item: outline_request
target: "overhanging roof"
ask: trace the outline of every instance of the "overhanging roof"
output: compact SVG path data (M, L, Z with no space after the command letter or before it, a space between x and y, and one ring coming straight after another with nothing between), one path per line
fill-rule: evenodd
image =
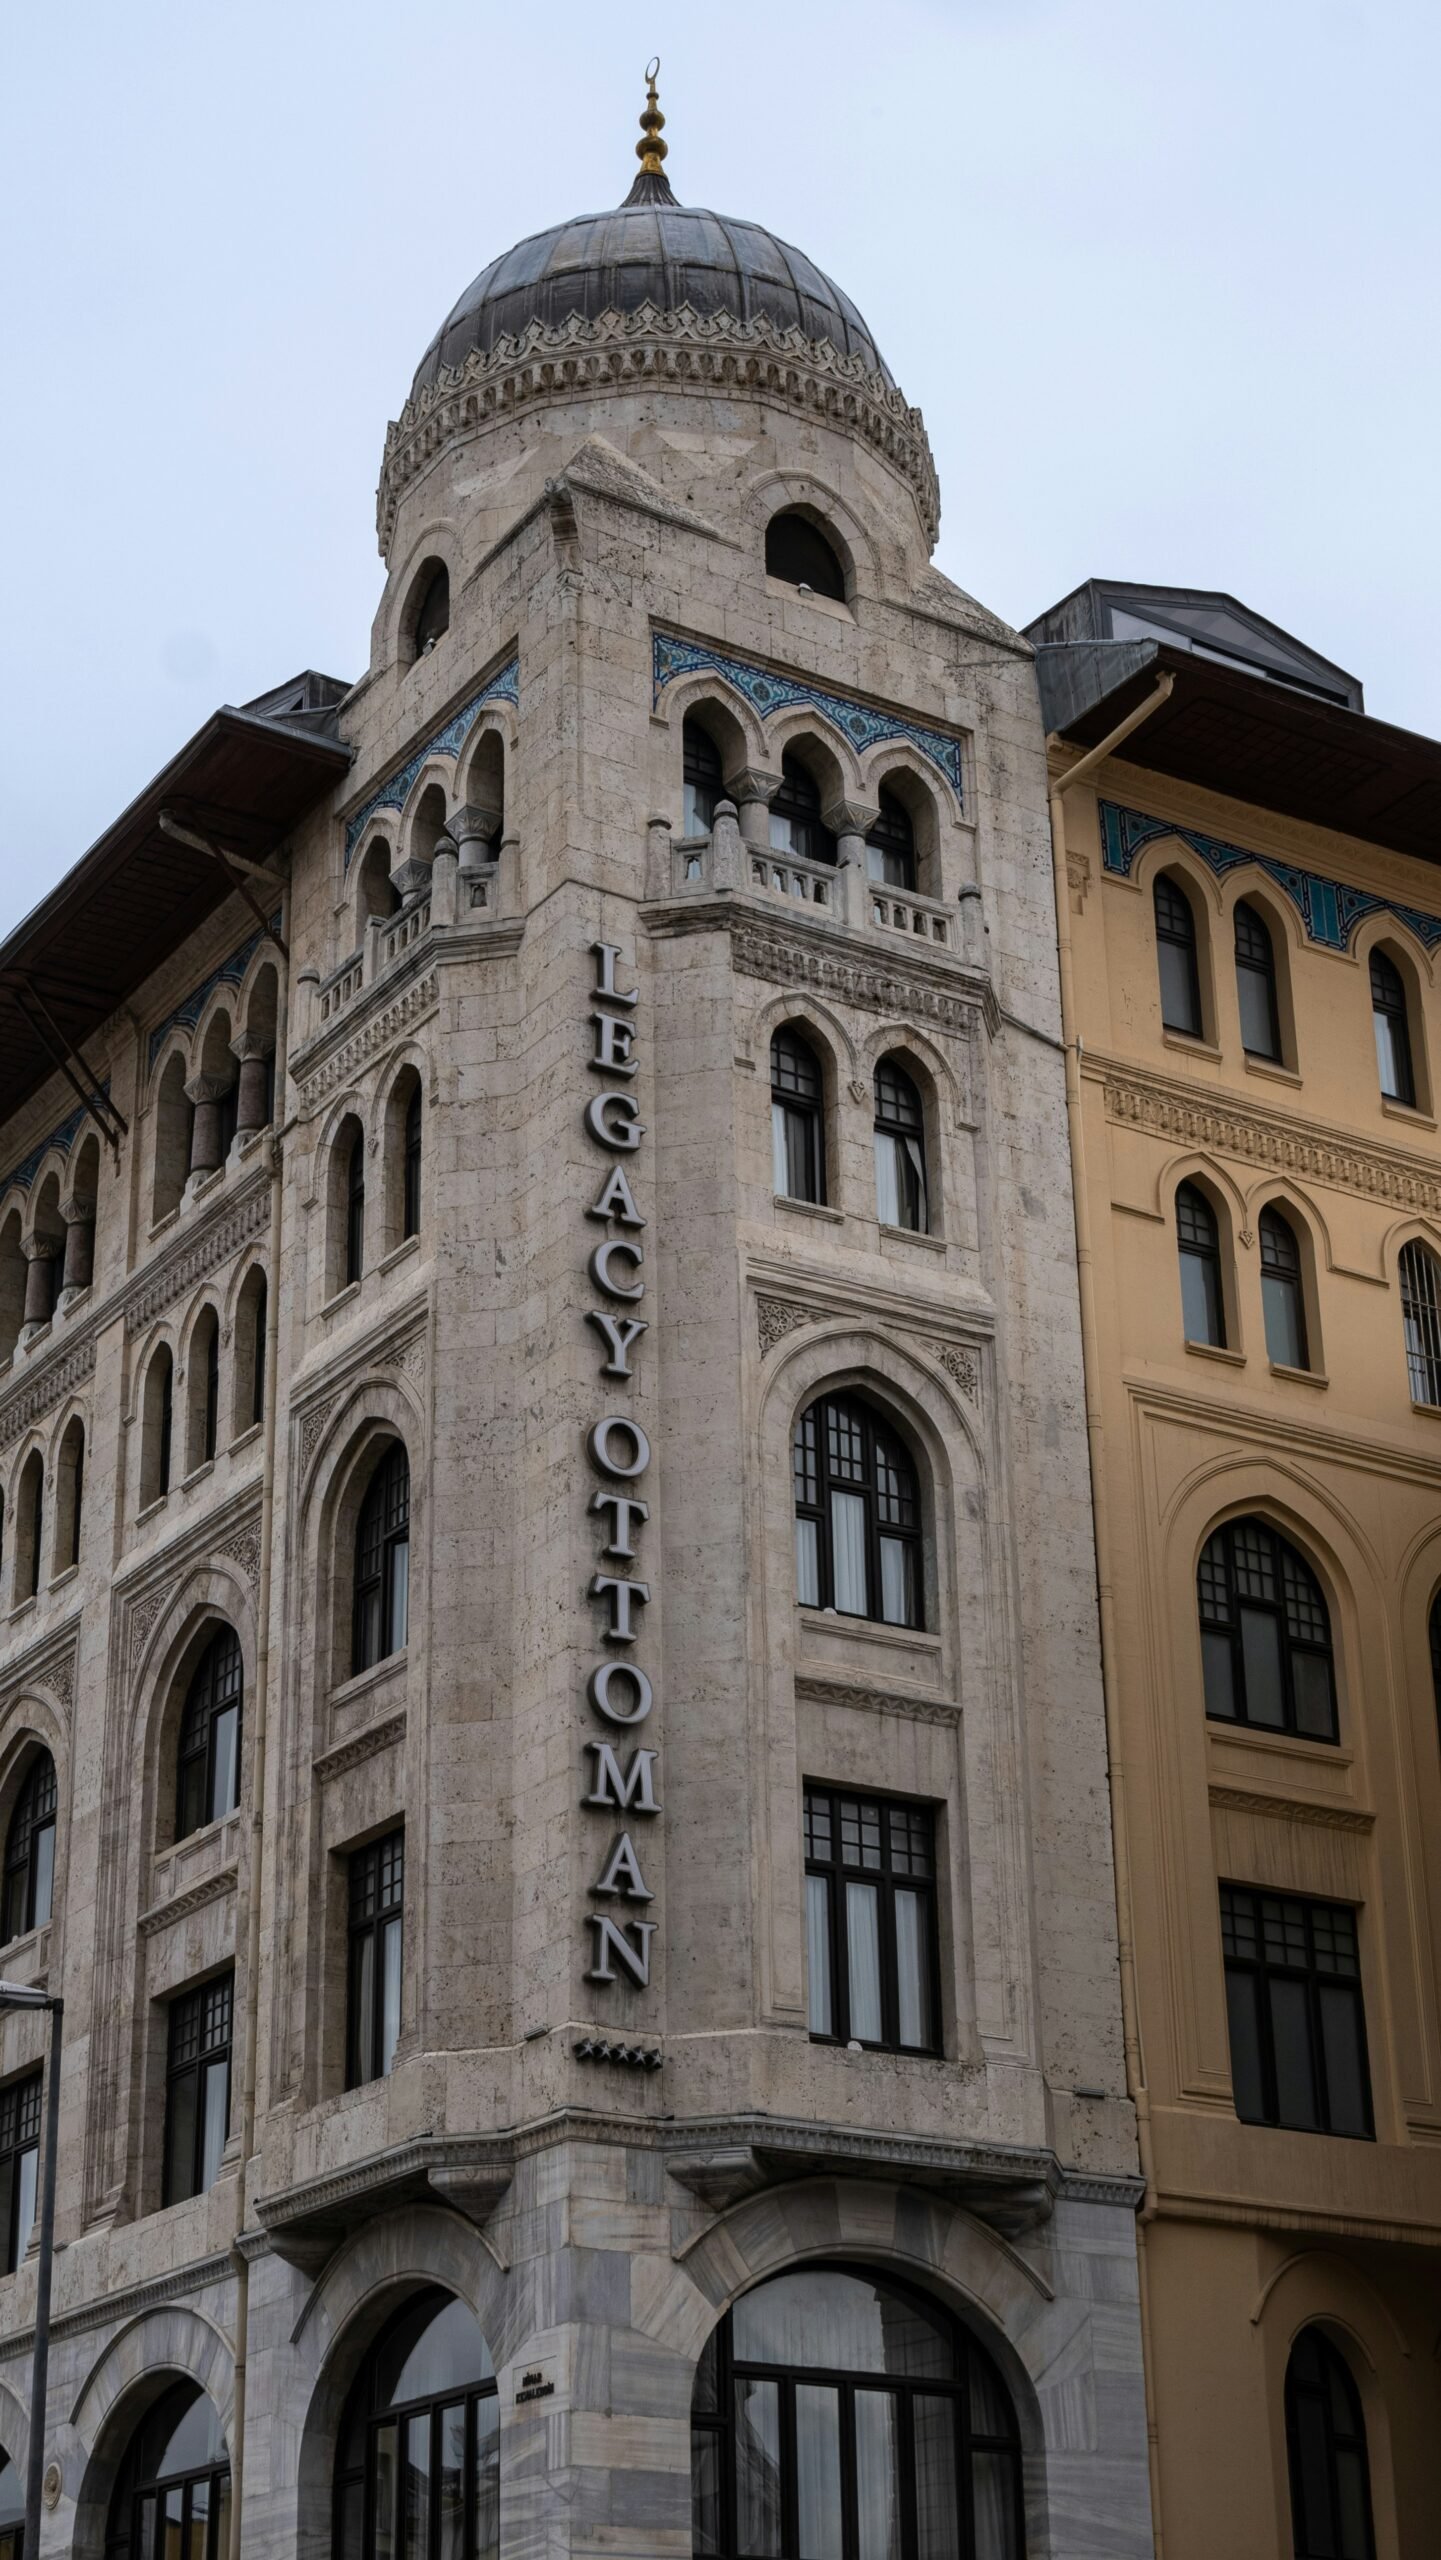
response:
M164 809L249 861L263 863L302 816L346 773L352 753L333 733L334 710L347 688L337 679L307 675L249 708L221 707L0 946L0 1113L15 1112L57 1069L57 1059L35 1026L41 1008L72 1052L233 893L219 864L163 835L157 822Z
M1083 641L1038 646L1035 659L1046 730L1081 748L1093 748L1142 700L1163 672L1174 677L1172 694L1116 751L1126 762L1432 863L1441 862L1441 743L1159 641Z

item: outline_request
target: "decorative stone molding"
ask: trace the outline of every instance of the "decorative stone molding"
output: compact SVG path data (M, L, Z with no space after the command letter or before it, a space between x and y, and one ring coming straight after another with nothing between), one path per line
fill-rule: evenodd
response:
M252 1586L258 1583L261 1563L262 1545L260 1524L258 1519L244 1525L214 1546L213 1553L220 1558L227 1558L236 1563Z
M876 1689L797 1674L794 1687L798 1700L872 1713L954 1730L962 1723L964 1710L953 1702Z
M797 706L817 709L861 753L879 742L908 742L946 777L959 804L964 805L963 751L959 740L892 710L836 694L808 678L796 678L660 630L653 635L653 701L658 703L666 686L680 676L713 671L736 689L762 717ZM853 810L844 802L826 814L826 824L864 833L876 814L873 809Z
M1213 837L1194 827L1102 800L1098 805L1105 871L1114 877L1129 878L1137 856L1150 843L1175 837L1220 877L1243 864L1259 868L1287 897L1300 916L1308 940L1339 953L1348 950L1356 926L1372 913L1393 914L1429 951L1441 942L1441 917L1237 844Z
M1021 2235L1049 2219L1061 2184L1060 2165L1051 2151L989 2142L916 2137L787 2118L740 2116L686 2122L662 2130L662 2152L682 2163L682 2183L693 2186L716 2163L723 2184L729 2174L744 2179L753 2160L767 2185L802 2176L876 2177L939 2192L1007 2236ZM682 2261L698 2243L688 2234L674 2253ZM1038 2272L1027 2264L1027 2275L1049 2292Z
M799 1303L761 1295L756 1300L760 1356L765 1357L776 1344L801 1325L824 1320L822 1311Z
M363 832L381 812L402 809L419 773L430 758L456 758L484 706L498 700L519 704L519 659L514 655L488 678L473 696L414 748L404 762L375 788L346 822L344 865L346 873Z
M198 1227L136 1282L125 1299L125 1326L130 1337L141 1331L179 1297L226 1262L269 1226L270 1214L270 1181L263 1169L243 1189L224 1198Z
M1230 1156L1287 1175L1366 1197L1402 1211L1441 1216L1441 1173L1420 1157L1379 1147L1321 1125L1267 1117L1258 1110L1199 1094L1193 1089L1139 1071L1104 1068L1105 1111L1110 1120L1188 1148Z
M487 353L477 349L411 399L388 429L377 498L377 529L382 556L388 557L400 503L411 484L444 449L499 415L510 417L531 406L605 390L687 388L768 398L815 417L827 418L883 455L911 486L930 546L935 546L940 516L938 482L921 413L862 360L760 317L745 323L724 312L702 318L689 307L663 314L646 304L632 314L606 313L588 321L575 314L555 329L533 321L519 338L503 337Z
M298 1419L300 1460L302 1469L308 1466L323 1436L338 1399L332 1395L310 1406Z
M739 973L756 976L776 985L809 991L839 1003L906 1020L942 1034L966 1038L978 1017L992 1030L999 1024L999 1013L987 981L978 980L953 987L946 980L920 975L912 962L904 976L878 959L873 960L832 944L816 927L785 928L779 921L762 926L749 912L723 908L721 917L732 926L732 964Z
M68 1159L74 1141L87 1117L98 1119L90 1104L84 1103L76 1107L53 1129L30 1149L25 1158L0 1179L0 1198L13 1187L28 1192L43 1162L52 1151L58 1152L62 1159ZM109 1100L110 1082L108 1074L97 1087L102 1100Z
M93 1375L96 1355L95 1327L24 1375L0 1401L0 1449L5 1447L55 1404L60 1402Z
M234 2280L235 2270L232 2254L227 2250L174 2268L158 2278L127 2288L120 2288L52 2314L50 2332L52 2339L80 2335L103 2328L113 2335L154 2308L168 2308L174 2301ZM0 2361L33 2350L34 2326L0 2337Z
M128 1655L132 1672L138 1664L153 1628L168 1600L170 1587L165 1586L142 1593L135 1601L129 1615L129 1633Z
M380 1365L395 1370L420 1387L426 1375L427 1353L426 1338L423 1330L382 1355Z
M371 1060L435 1009L439 985L433 966L404 985L392 1001L360 1023L341 1045L327 1051L323 1040L291 1061L291 1074L297 1085L304 1085L306 1105L313 1112L337 1087L362 1071Z
M238 1883L238 1862L231 1861L211 1875L142 1913L136 1923L140 1934L148 1937L235 1891Z
M1213 1782L1208 1787L1209 1801L1214 1808L1364 1835L1374 1830L1375 1813L1352 1806L1281 1795Z
M368 1726L315 1758L312 1764L314 1775L323 1784L344 1774L387 1749L404 1741L407 1728L407 1711L403 1708Z
M439 2137L423 2134L353 2165L317 2177L254 2202L256 2217L275 2253L313 2277L344 2239L364 2222L408 2202L443 2200L483 2227L509 2188L514 2172L514 2147L507 2138L483 2135Z
M959 1387L968 1400L975 1402L979 1394L979 1374L977 1361L973 1353L954 1345L936 1344L933 1349L940 1365Z
M73 1621L64 1629L51 1633L36 1647L7 1664L0 1680L0 1719L5 1715L14 1699L24 1691L42 1689L54 1700L68 1723L73 1711L78 1637L77 1623Z
M663 2054L660 2048L641 2045L629 2045L589 2036L578 2039L573 2046L573 2052L578 2060L607 2063L655 2071L662 2066Z

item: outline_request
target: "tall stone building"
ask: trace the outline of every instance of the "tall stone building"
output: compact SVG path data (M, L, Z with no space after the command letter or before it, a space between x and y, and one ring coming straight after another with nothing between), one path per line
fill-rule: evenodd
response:
M1441 1751L1441 1158L1437 1144L1440 746L1366 717L1357 681L1228 596L1092 581L1031 626L1052 749L1068 1037L1076 1043L1076 1156L1129 2051L1147 2185L1140 2219L1159 2547L1169 2560L1417 2560L1441 2546Z
M1046 797L1030 648L930 567L939 496L924 430L845 295L761 228L675 205L652 100L626 205L527 240L487 269L440 330L386 445L378 503L387 582L359 683L308 675L206 725L1 951L0 1431L5 1513L0 1759L7 1977L63 1991L63 2134L42 2549L119 2560L299 2553L369 2560L712 2554L1137 2560L1151 2546L1134 2236L1134 2116L1125 2093ZM0 2537L25 2463L41 2020L0 2020L8 2272L0 2281Z

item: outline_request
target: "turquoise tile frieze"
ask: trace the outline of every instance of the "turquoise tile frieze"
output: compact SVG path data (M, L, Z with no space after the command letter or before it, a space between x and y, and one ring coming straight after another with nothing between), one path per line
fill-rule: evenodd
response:
M1441 917L1432 914L1212 836L1197 829L1102 800L1099 810L1105 872L1127 879L1139 854L1149 844L1166 837L1179 840L1220 877L1244 863L1258 867L1291 901L1300 914L1308 940L1337 951L1347 951L1356 926L1372 913L1388 913L1406 926L1429 951L1441 942Z
M427 759L433 756L456 757L482 709L497 699L519 704L519 662L516 656L499 669L473 698L417 747L402 766L379 785L346 825L344 865L347 874L356 845L366 828L381 810L402 808Z
M202 982L151 1032L148 1043L147 1072L152 1071L167 1038L177 1028L193 1030L212 994L222 986L238 987L242 983L251 960L266 935L258 929ZM277 908L270 920L271 931L278 933L282 922L281 910Z
M0 1198L15 1187L28 1192L43 1162L53 1149L67 1159L81 1126L89 1115L89 1106L82 1104L77 1106L64 1120L34 1147L20 1164L16 1165L0 1183ZM109 1098L109 1077L99 1085L100 1096Z
M729 682L762 717L799 705L815 709L831 721L860 753L879 742L904 741L913 746L941 772L950 785L959 804L964 805L962 749L958 740L903 717L832 693L808 679L785 676L703 645L658 632L653 637L653 700L657 703L665 687L679 676L712 671Z

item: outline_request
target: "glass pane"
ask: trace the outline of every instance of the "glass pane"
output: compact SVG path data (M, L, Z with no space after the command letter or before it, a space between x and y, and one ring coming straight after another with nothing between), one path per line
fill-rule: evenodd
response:
M789 1173L786 1126L788 1116L783 1105L772 1101L772 1176L774 1193L785 1196L789 1186Z
M1331 2131L1339 2134L1364 2135L1368 2132L1367 2086L1361 2039L1360 2004L1354 1992L1347 1988L1322 1986L1319 1995L1323 2066Z
M375 2560L395 2560L399 2545L397 2427L395 2421L388 2421L377 2428L374 2441Z
M883 1537L879 1541L881 1576L881 1616L885 1623L910 1626L918 1623L915 1593L916 1550L909 1541Z
M759 2560L780 2560L782 2527L779 2416L779 2387L774 2381L736 2379L736 2506L738 2551Z
M153 2560L155 2549L157 2502L154 2496L146 2496L137 2503L137 2537L139 2560Z
M1311 1654L1292 1654L1292 1679L1297 1729L1303 1734L1330 1739L1335 1738L1335 1717L1330 1665L1323 1657Z
M499 2560L499 2401L497 2396L488 2396L475 2404L475 2560Z
M466 2487L465 2404L461 2402L442 2408L439 2414L439 2466L436 2487L437 2509L437 2560L465 2560L465 2497Z
M1173 943L1162 941L1157 944L1162 1018L1165 1027L1198 1037L1201 1027L1197 1009L1189 952Z
M956 2407L951 2400L918 2394L913 2403L917 2524L917 2560L959 2560L961 2545L956 2466ZM984 2543L977 2543L978 2552L985 2549Z
M846 1886L846 1907L850 2036L861 2041L880 2042L882 2034L878 1891L874 1885L849 1881Z
M831 2269L810 2269L779 2277L741 2297L732 2312L734 2354L743 2362L933 2380L951 2377L955 2367L949 2331L932 2321L918 2304L876 2281Z
M1338 2560L1370 2560L1373 2547L1370 2529L1370 2510L1363 2457L1356 2451L1338 2449L1336 2456L1336 2479L1339 2533L1337 2548Z
M819 1549L819 1524L812 1520L798 1518L795 1525L796 1551L797 1599L801 1605L820 1606Z
M28 2249L36 2217L38 2170L38 2146L27 2149L19 2155L15 2172L15 2200L16 2266L22 2262Z
M839 2395L835 2388L798 2382L795 2393L797 2512L797 2560L835 2560L841 2549L841 2507Z
M1220 1347L1223 1338L1220 1317L1219 1272L1211 1257L1183 1251L1179 1255L1184 1332L1186 1340Z
M228 2560L230 2533L231 2481L228 2469L214 2485L214 2522L211 2547L214 2560Z
M1275 1058L1277 1049L1272 1019L1271 995L1268 980L1262 972L1248 968L1237 968L1237 983L1240 1020L1244 1048L1252 1054L1267 1058Z
M1375 1010L1373 1017L1379 1079L1383 1096L1394 1099L1404 1099L1404 1080L1394 1019L1388 1014Z
M401 2025L401 1984L402 1928L398 1916L386 1923L383 1932L383 1954L380 2071L387 2076L390 2072Z
M1283 1698L1278 1619L1270 1613L1242 1607L1240 1617L1246 1712L1250 1723L1278 1729L1283 1723Z
M855 2397L857 2560L902 2560L898 2447L898 2414L894 2394L858 2390Z
M903 2046L929 2047L933 2041L930 2010L926 1933L927 1908L921 1896L908 1891L897 1891L895 1898L895 1919L898 1986L898 2038Z
M188 2199L195 2191L195 2124L199 2085L195 2073L187 2072L170 2083L168 2097L166 2203Z
M1258 2018L1257 1983L1253 1976L1227 1968L1226 1982L1230 2051L1235 2111L1241 2121L1264 2123L1265 2115Z
M431 2487L430 2468L431 2417L428 2411L410 2418L404 2424L405 2442L403 2495L404 2560L427 2560Z
M409 1542L407 1538L399 1541L391 1548L391 1614L392 1650L401 1650L408 1641L408 1602Z
M1233 1657L1230 1636L1216 1631L1202 1631L1203 1678L1206 1713L1211 1716L1234 1720Z
M1298 1294L1294 1281L1273 1275L1263 1275L1262 1286L1265 1332L1268 1356L1272 1362L1293 1367L1304 1367Z
M376 2395L379 2406L404 2405L414 2400L443 2397L493 2377L493 2366L488 2347L469 2306L451 2297L437 2310L422 2303L389 2341L379 2360Z
M868 1613L866 1579L865 1536L865 1505L861 1495L832 1491L830 1498L833 1559L833 1602L838 1612L865 1617Z
M218 1819L232 1811L238 1801L237 1764L238 1712L232 1705L216 1715L213 1727L214 1752L212 1793L209 1811L210 1819Z
M204 2114L200 2168L200 2190L208 2191L218 2175L228 2131L228 2096L229 2068L228 2057L206 2064L204 2074Z
M790 1109L785 1112L787 1177L784 1188L788 1195L799 1200L813 1201L819 1197L815 1163L814 1124L809 1114Z
M381 1658L381 1594L378 1586L373 1586L361 1596L358 1613L357 1646L357 1669L369 1668Z
M898 1226L902 1223L899 1154L899 1140L888 1132L876 1131L874 1138L878 1218L883 1223Z
M34 1837L32 1844L32 1861L34 1877L34 1927L44 1926L52 1917L55 1838L54 1826L48 1823Z
M1273 1978L1268 1985L1275 2061L1278 2115L1280 2123L1302 2129L1317 2129L1318 2121L1313 2076L1312 2044L1305 1989L1300 1982Z
M376 2076L374 2028L374 1972L375 1938L373 1929L368 1927L352 1941L352 2078L355 2085L365 2084Z
M975 2532L974 2546L975 2560L1014 2560L1018 2551L1014 2462L1010 2454L977 2450L972 2457L972 2479Z
M833 1988L831 1974L830 1911L830 1888L827 1878L810 1874L806 1880L809 2029L813 2034L828 2035L834 2032Z
M692 2497L692 2550L696 2560L714 2560L722 2552L721 2529L721 2464L722 2438L718 2430L693 2428L691 2438Z
M363 2526L364 2510L364 2483L359 2477L346 2480L342 2488L340 2502L339 2560L364 2560Z
M200 2480L191 2485L188 2495L189 2510L185 2538L185 2546L189 2560L208 2560L207 2547L210 2516L210 2484L208 2480Z
M184 2560L184 2490L178 2488L165 2492L161 2513L161 2560Z

